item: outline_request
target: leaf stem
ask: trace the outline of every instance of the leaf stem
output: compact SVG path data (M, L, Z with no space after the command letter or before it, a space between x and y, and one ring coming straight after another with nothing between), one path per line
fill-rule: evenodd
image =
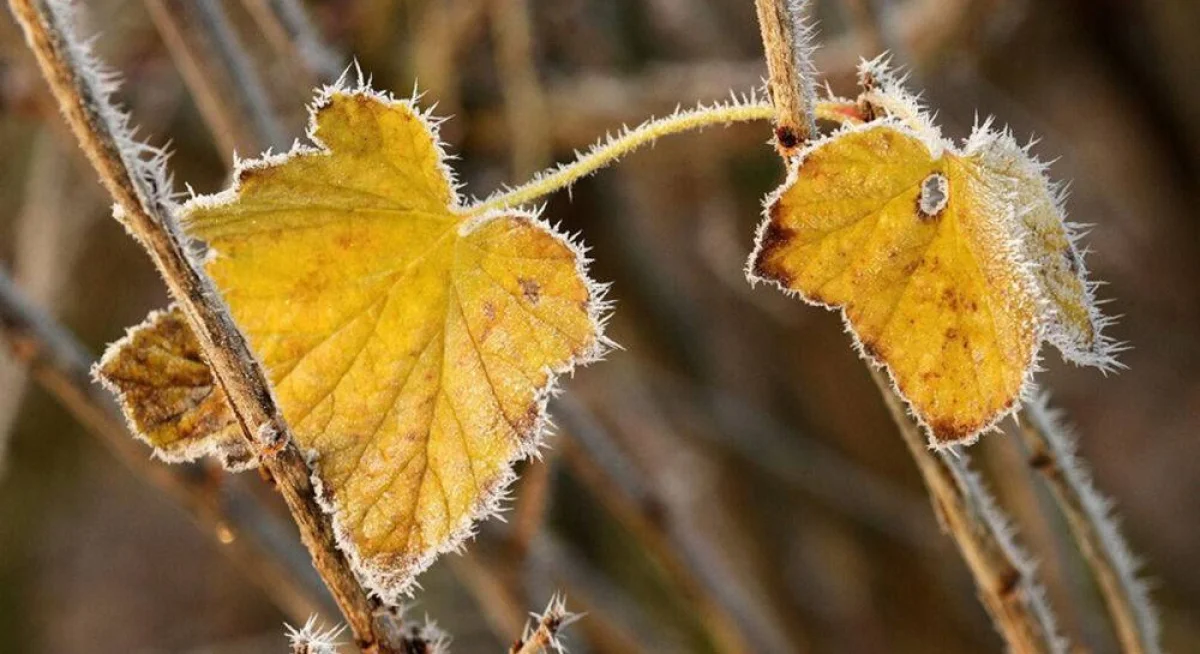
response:
M1047 398L1043 395L1026 405L1018 418L1019 430L1029 455L1028 464L1044 479L1069 526L1073 537L1092 571L1109 612L1122 652L1141 654L1161 652L1158 620L1146 586L1138 579L1135 559L1111 515L1111 502L1096 490L1089 474L1077 457L1073 437L1061 423L1059 414L1048 406Z
M684 111L679 111L668 117L649 120L633 129L627 129L598 143L585 153L579 153L575 161L540 173L524 185L495 194L482 201L474 203L460 209L462 215L475 216L528 203L568 187L577 181L611 164L628 153L650 144L665 136L722 124L770 119L774 114L774 108L751 97L748 101L708 107L702 106Z
M296 447L261 368L209 280L185 249L170 211L170 188L160 154L135 141L123 115L109 102L114 80L100 72L87 46L74 35L69 4L43 0L10 0L10 5L69 126L118 207L116 212L125 226L147 251L170 291L187 316L218 379L226 393L249 441L262 452L261 458L289 508L316 567L330 589L362 649L369 652L393 652L399 649L376 616L381 607L360 585L346 556L338 549L331 520L320 508L305 457Z
M982 602L1011 650L1025 654L1063 652L1063 644L1057 635L1053 617L1034 576L1034 565L1012 541L1006 519L986 492L975 473L971 472L965 455L928 449L922 430L909 416L906 408L882 372L872 368L871 373L900 432L921 473L944 531L954 539L975 580Z

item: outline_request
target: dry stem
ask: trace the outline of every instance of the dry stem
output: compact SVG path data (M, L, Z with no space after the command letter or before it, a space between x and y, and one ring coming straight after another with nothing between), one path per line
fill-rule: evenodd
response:
M787 640L748 599L746 592L681 522L664 501L635 474L630 463L585 408L566 395L555 401L552 411L570 440L564 443L563 456L577 477L601 503L646 549L649 556L663 568L671 580L697 609L703 625L719 652L778 651Z
M337 78L344 66L345 57L325 43L299 0L243 0L243 4L252 17L264 36L281 55L297 60L301 68L310 78L305 86L311 86L318 82L330 82Z
M559 640L562 629L579 619L578 615L568 613L565 608L565 601L559 596L554 596L545 610L541 615L534 614L537 619L537 627L531 629L527 627L525 633L509 648L509 654L540 654L552 649L559 652L565 651Z
M539 80L534 49L534 39L528 0L489 0L490 22L495 40L495 60L505 104L505 111L512 137L512 176L517 179L524 179L535 173L551 159L550 138L546 127L549 117L546 98Z
M229 398L247 439L260 450L262 463L274 479L296 523L316 567L332 593L362 649L376 653L398 650L374 619L379 603L371 599L357 580L345 555L338 549L330 518L319 507L306 460L296 447L261 370L210 281L186 253L171 216L163 182L136 153L122 150L133 145L119 114L110 104L102 81L83 45L73 39L65 4L50 4L45 0L10 0L10 5L64 115L104 185L118 205L125 226L145 248L191 324L217 378Z
M768 69L771 98L776 109L775 124L776 145L782 156L789 156L816 134L814 112L813 71L808 44L801 42L808 32L801 15L805 3L792 0L755 0Z
M233 30L221 6L209 0L146 0L145 5L213 136L223 153L238 151L255 153L268 146L286 146L283 131L251 60ZM234 102L230 102L229 88L235 88Z
M1092 571L1109 612L1122 652L1140 654L1161 652L1157 618L1144 584L1137 579L1135 561L1110 514L1110 502L1096 491L1086 470L1082 468L1075 455L1073 438L1058 422L1055 412L1046 405L1044 397L1026 405L1018 420L1019 430L1029 453L1029 465L1040 474L1049 486L1055 500L1066 519L1073 537Z
M1012 651L1022 653L1047 653L1061 650L1048 610L1044 605L1028 562L1008 544L992 504L956 454L929 450L921 430L909 416L906 408L881 371L872 368L872 375L903 438L917 464L945 532L954 539L975 580L981 599L998 629Z

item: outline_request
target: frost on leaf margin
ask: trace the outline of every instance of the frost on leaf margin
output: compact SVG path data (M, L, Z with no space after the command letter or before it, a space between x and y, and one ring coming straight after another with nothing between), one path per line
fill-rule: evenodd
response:
M116 395L134 435L152 447L155 455L167 462L184 462L210 455L220 459L227 469L240 470L256 466L257 461L227 401L224 391L218 386L191 330L178 307L173 305L166 310L152 312L143 323L130 329L125 337L111 344L93 370L94 377Z
M309 145L296 144L289 153L238 163L233 187L217 195L192 198L179 212L186 233L209 244L207 268L265 370L299 446L310 455L322 504L331 514L339 540L367 586L388 600L409 592L417 575L440 553L455 550L472 533L475 521L496 511L513 476L513 463L536 454L546 425L545 406L558 376L603 354L604 287L589 281L584 250L533 213L509 209L468 217L436 132L438 124L410 100L399 100L368 88L361 81L357 88L325 87L310 110Z
M886 365L896 387L937 446L971 441L1017 407L1018 401L1027 396L1040 340L1049 340L1075 362L1111 367L1114 344L1099 333L1107 321L1099 315L1069 225L1063 222L1058 192L1044 177L1043 167L1012 143L1011 136L993 131L989 121L978 127L961 148L944 139L916 97L908 94L882 58L862 64L857 110L826 115L843 127L811 145L792 160L787 181L765 201L766 209L746 271L751 282L771 281L788 293L829 308L839 308L862 355L876 365ZM946 236L967 247L959 254L938 253L937 217L921 211L925 207L949 208L952 223ZM997 367L1005 371L999 397L982 373ZM980 363L968 361L957 374L950 364L961 345ZM885 334L896 314L908 314L908 331ZM967 322L979 303L993 319L988 336L986 321ZM948 260L959 259L958 269L932 274ZM898 311L905 301L920 304L920 311ZM982 274L972 297L967 280ZM945 198L947 174L957 188ZM927 189L937 189L943 197L924 198Z

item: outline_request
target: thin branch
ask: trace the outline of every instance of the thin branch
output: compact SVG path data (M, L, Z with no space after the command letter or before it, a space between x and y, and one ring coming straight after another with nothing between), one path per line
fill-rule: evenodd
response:
M57 306L65 283L70 278L84 239L69 237L83 231L98 218L100 193L94 184L83 178L86 174L66 152L50 129L35 137L21 209L16 218L13 255L13 274L36 302L47 307ZM0 387L6 390L0 397L0 480L5 476L9 442L24 398L27 379L26 371L14 362L0 359Z
M625 526L697 609L704 627L720 651L787 651L788 638L773 624L730 570L711 550L711 545L699 538L656 492L637 473L632 464L585 407L567 395L554 400L552 411L570 440L564 450L564 458L578 477L613 516Z
M804 14L807 2L801 0L755 0L768 71L771 99L776 109L775 122L776 145L782 155L789 156L815 136L815 70L812 63L811 28L805 23Z
M687 403L690 411L711 417L714 430L696 430L695 435L738 456L787 485L816 498L845 515L927 556L937 556L943 552L922 496L898 485L847 458L835 449L786 425L784 421L746 399L717 387L706 387L665 369L651 369L652 380L662 388L669 399Z
M516 560L522 561L528 553L530 545L544 525L546 514L549 506L553 468L558 464L558 457L554 451L549 451L541 460L535 461L525 469L518 491L518 495L510 520L511 528L508 535L508 546Z
M509 650L509 654L539 654L552 650L559 652L566 651L559 639L563 629L582 618L581 615L569 613L565 607L565 600L562 596L556 595L550 600L548 605L542 614L531 614L536 620L536 627L527 627L521 638L514 642Z
M447 562L456 578L472 596L490 630L502 641L509 638L521 628L527 607L522 592L516 586L513 566L502 565L478 551L468 551L459 556L448 557Z
M198 12L199 24L189 29L202 28L211 38L215 47L213 51L231 78L237 90L237 96L246 108L246 112L261 140L260 146L281 147L288 145L285 132L273 108L271 100L259 75L255 64L230 23L219 0L192 0Z
M298 60L302 68L310 77L310 83L334 81L345 67L345 57L325 42L318 29L312 22L300 0L243 0L243 4L267 39L280 54Z
M10 0L10 5L66 119L105 186L118 205L117 213L128 230L145 248L194 329L209 362L242 425L246 437L261 453L261 461L276 483L311 554L315 566L333 594L361 648L375 653L399 650L375 618L380 606L360 585L345 555L338 549L331 521L318 504L308 464L294 442L261 369L210 281L185 249L171 213L170 192L162 155L134 141L125 117L109 102L114 80L101 74L89 50L74 36L68 4L39 0Z
M512 176L517 179L526 179L552 160L549 135L545 127L549 117L546 98L539 80L534 49L534 39L528 0L489 0L490 22L495 40L495 57L498 77L504 98L505 110L512 138Z
M255 139L250 133L251 123L242 116L234 103L225 102L222 95L231 84L224 72L214 64L215 58L208 53L215 47L202 31L194 27L195 5L177 0L145 0L145 7L213 140L222 153L237 151L257 151Z
M185 510L200 529L221 544L220 548L290 619L300 621L315 613L325 612L327 607L319 579L312 574L308 559L291 539L277 537L285 528L254 496L235 485L215 494L208 474L198 465L165 466L147 457L146 450L131 437L108 395L90 381L91 355L71 334L21 296L6 275L0 270L0 335L17 362L27 367L33 378L109 449L135 476Z
M1122 651L1137 654L1156 654L1161 651L1159 622L1146 585L1137 576L1137 560L1122 536L1112 514L1112 502L1096 490L1089 473L1077 456L1074 436L1061 424L1061 413L1049 407L1047 396L1041 395L1025 405L1018 419L1019 431L1029 454L1029 464L1045 480L1094 576L1106 604Z
M614 582L611 576L596 568L574 549L548 530L542 530L531 544L529 573L534 574L546 571L554 580L554 585L560 587L579 604L589 609L586 631L594 642L594 649L600 651L617 651L630 653L676 651L682 648L682 635L649 614L630 593Z
M634 129L621 131L617 136L602 140L585 153L581 153L574 162L560 166L540 174L524 185L495 194L483 201L462 208L464 215L476 216L505 208L526 204L557 191L568 187L577 181L611 164L621 157L662 137L715 125L726 125L736 122L768 119L775 114L772 106L757 102L752 96L744 102L740 101L729 104L699 107L685 111L679 111L665 118L648 120Z
M201 114L223 153L235 151L258 152L267 146L285 146L284 132L253 64L219 4L209 0L145 0L146 8L178 68ZM230 88L236 90L230 103Z
M944 531L954 539L975 580L983 604L1012 651L1024 653L1047 653L1064 651L1065 644L1057 636L1053 620L1034 575L1034 564L1012 542L1011 529L973 472L968 469L965 454L930 450L922 433L881 371L872 368L871 373L900 432L921 473Z

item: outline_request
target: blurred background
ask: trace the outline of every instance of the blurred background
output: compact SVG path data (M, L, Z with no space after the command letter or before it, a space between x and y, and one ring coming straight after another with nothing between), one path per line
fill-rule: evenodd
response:
M524 467L506 523L490 520L464 556L446 556L424 575L409 616L429 616L453 636L455 652L501 652L556 589L589 615L567 633L571 651L972 652L1003 649L953 543L941 534L916 469L837 315L746 284L742 272L764 195L783 178L761 122L669 138L551 199L544 214L592 246L593 272L617 303L610 334L624 348L576 374L551 410L559 426L542 461ZM1067 366L1049 350L1039 380L1074 423L1099 487L1117 501L1124 529L1152 582L1169 652L1200 651L1200 83L1200 4L1186 0L815 0L819 69L839 95L853 96L857 60L889 49L909 69L948 135L965 137L977 115L994 114L1020 137L1039 136L1035 152L1071 183L1070 217L1092 225L1089 263L1120 321L1111 333L1132 345L1117 376ZM306 100L354 57L379 87L407 96L416 84L449 120L442 129L468 193L481 196L573 154L611 129L760 86L765 70L752 0L96 0L83 3L83 31L125 81L121 95L145 139L172 147L175 179L205 193L224 187L233 150L247 156L302 136ZM0 652L282 652L284 623L303 619L277 604L222 552L220 542L125 467L2 349L0 358L0 523ZM68 327L93 354L168 300L146 257L109 215L109 202L66 130L10 15L0 11L0 262L22 292ZM1117 652L1102 602L1043 485L1030 473L1018 438L991 433L971 452L1034 554L1065 633L1081 651ZM234 488L270 503L274 497L254 472L233 480L202 466L216 494Z

